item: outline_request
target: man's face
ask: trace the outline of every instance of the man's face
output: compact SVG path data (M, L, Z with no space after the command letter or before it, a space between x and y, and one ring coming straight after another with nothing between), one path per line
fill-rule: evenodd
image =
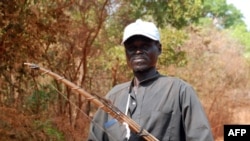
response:
M134 72L143 71L149 70L148 69L156 66L157 60L161 52L161 44L157 41L152 40L144 36L134 35L136 36L134 36L130 38L124 43L125 47L127 62L128 66L133 69Z

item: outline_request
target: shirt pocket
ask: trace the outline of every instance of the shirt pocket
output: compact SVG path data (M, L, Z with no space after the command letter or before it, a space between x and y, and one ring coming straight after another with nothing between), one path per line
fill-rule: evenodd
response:
M143 128L147 130L148 132L152 134L157 138L160 140L168 141L170 137L171 133L170 129L171 129L172 113L173 112L167 112L169 113L158 111L152 111L150 114L142 116L141 120L140 121L143 126Z

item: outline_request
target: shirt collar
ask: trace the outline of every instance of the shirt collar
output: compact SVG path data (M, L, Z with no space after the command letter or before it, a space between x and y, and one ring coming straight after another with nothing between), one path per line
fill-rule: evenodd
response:
M142 85L148 83L146 82L150 82L158 78L159 78L160 75L158 71L156 71L156 73L145 79L139 82L139 85ZM131 82L131 85L133 88L134 84L134 79L136 78L133 78Z

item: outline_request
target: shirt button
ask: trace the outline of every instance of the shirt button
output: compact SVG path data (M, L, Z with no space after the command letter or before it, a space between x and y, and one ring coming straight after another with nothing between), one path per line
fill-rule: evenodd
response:
M132 105L136 105L136 102L134 101L133 100Z

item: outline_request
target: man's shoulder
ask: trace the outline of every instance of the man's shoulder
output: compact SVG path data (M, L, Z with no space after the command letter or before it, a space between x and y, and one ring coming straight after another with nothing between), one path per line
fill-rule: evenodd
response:
M120 84L115 85L112 89L112 90L116 91L114 90L119 90L129 88L129 87L131 83L131 81L127 81L129 82L125 82Z
M170 85L168 84L171 84L181 86L193 87L189 84L191 83L188 83L185 79L174 76L160 75L159 79L158 79L160 83L164 84L163 83Z
M186 83L185 80L184 80L180 78L175 76L161 75L160 75L159 79L160 81L173 82Z
M116 85L109 91L108 96L110 96L119 92L123 91L124 90L128 90L131 83L131 81L127 81L129 82L126 82L119 84Z

